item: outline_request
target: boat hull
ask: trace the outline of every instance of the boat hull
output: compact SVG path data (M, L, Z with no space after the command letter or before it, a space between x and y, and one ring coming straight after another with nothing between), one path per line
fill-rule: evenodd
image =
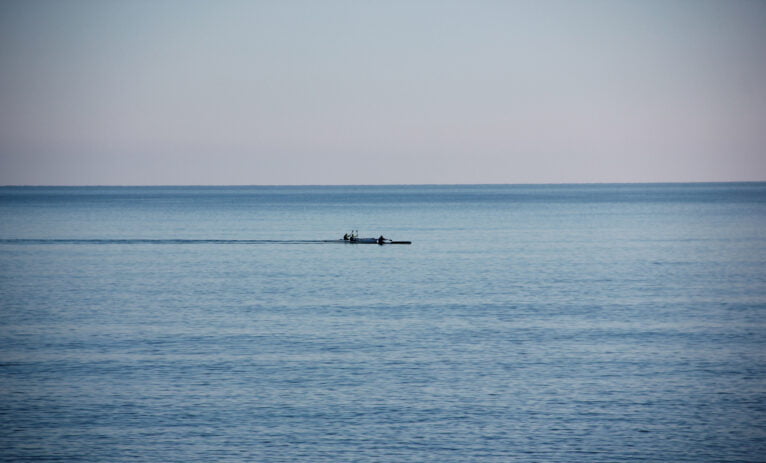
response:
M352 240L340 240L346 243L353 244L378 244L382 245L387 244L411 244L411 241L395 241L386 239L381 242L380 243L378 238L356 238Z

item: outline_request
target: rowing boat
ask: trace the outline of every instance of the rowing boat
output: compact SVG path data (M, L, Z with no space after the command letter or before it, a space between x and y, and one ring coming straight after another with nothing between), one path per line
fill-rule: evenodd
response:
M396 241L382 237L378 238L359 238L356 233L357 232L353 232L349 235L345 235L340 241L345 242L351 244L377 244L381 245L388 244L404 244L408 245L411 244L411 241Z
M354 238L356 239L342 240L350 244L381 244L379 245L388 244L411 244L411 241L396 241L388 239L380 240L377 238Z

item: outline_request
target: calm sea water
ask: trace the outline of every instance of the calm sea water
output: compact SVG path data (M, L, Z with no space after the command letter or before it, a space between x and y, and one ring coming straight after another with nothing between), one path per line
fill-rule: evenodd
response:
M0 461L310 462L621 462L625 461L722 462L766 461L766 183L738 184L632 185L158 188L0 188ZM381 246L318 242L338 238L354 228L364 235L414 241L412 245Z

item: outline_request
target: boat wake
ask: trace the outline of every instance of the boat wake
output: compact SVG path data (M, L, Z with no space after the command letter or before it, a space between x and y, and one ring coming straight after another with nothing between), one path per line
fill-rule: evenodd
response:
M236 245L275 244L304 244L335 243L344 242L340 240L234 240L212 239L0 239L0 245L138 245L142 244L153 245L193 245L208 244L227 245L231 244Z

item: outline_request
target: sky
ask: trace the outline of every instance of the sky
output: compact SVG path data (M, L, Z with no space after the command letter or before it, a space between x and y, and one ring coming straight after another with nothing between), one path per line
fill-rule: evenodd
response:
M559 1L555 0L266 1L248 0L0 0L0 185L258 185L546 183L766 181L766 1L726 0Z

